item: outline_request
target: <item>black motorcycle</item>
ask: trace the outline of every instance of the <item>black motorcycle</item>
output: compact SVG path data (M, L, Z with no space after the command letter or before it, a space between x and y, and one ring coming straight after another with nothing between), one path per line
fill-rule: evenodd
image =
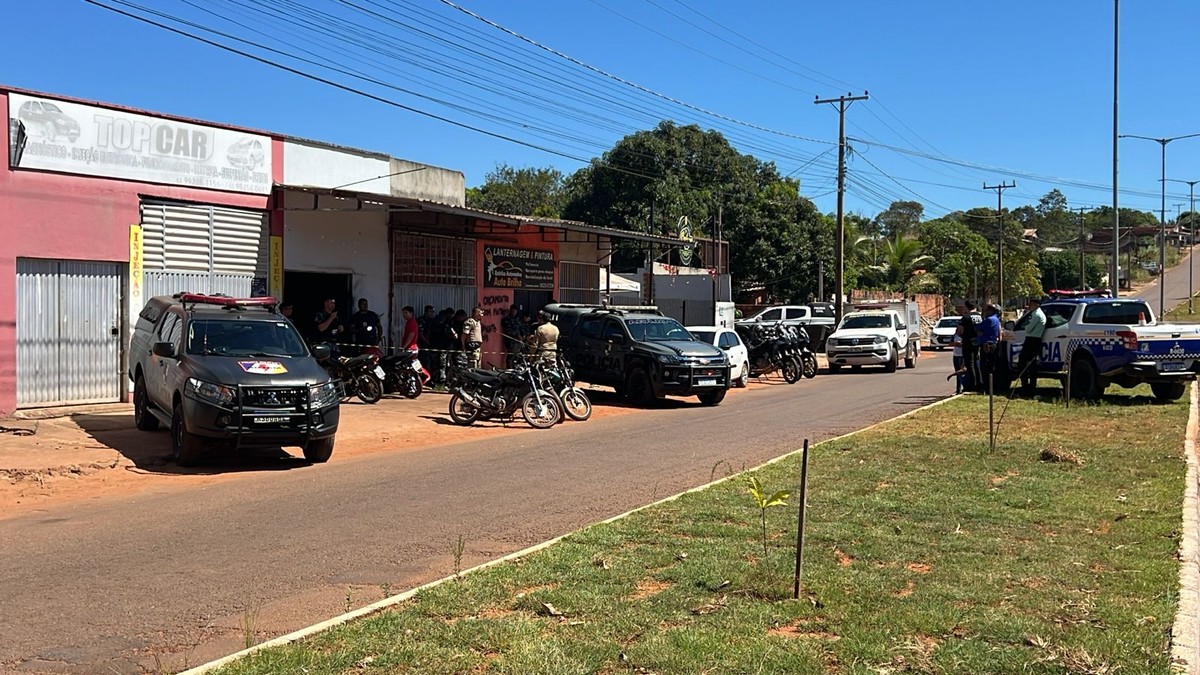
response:
M414 399L422 395L424 383L421 363L412 351L404 351L381 358L380 365L384 372L383 381L384 394L400 394L409 399Z
M793 353L793 346L790 340L783 335L782 327L777 324L758 324L746 327L738 327L738 331L747 346L749 355L750 376L757 377L780 371L786 383L793 384L802 377L802 360L798 353Z
M810 379L816 376L818 367L816 357L810 348L811 340L805 327L801 325L794 326L781 326L780 329L787 343L786 352L791 357L799 360L803 376Z
M561 353L555 352L553 363L546 361L539 363L537 369L542 376L541 381L542 388L552 392L558 396L565 416L576 421L586 421L592 415L592 406L589 398L584 390L577 386L574 379L574 373L566 359Z
M343 400L356 396L365 403L373 404L379 401L383 394L383 369L378 366L379 358L377 354L370 353L352 357L332 356L319 362L332 377L339 381L343 391Z
M459 372L462 382L453 388L449 408L450 417L458 425L469 426L477 420L494 418L512 419L519 408L526 422L532 427L540 429L550 428L562 420L563 408L556 394L541 388L538 384L540 377L538 365L532 364L501 371L487 371L480 369L466 369Z

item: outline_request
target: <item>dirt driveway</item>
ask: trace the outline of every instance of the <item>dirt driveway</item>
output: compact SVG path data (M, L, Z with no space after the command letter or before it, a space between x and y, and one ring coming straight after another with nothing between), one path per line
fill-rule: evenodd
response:
M305 463L297 448L244 451L248 455L217 454L211 462L192 468L179 467L170 460L169 436L166 431L147 433L134 429L131 406L120 404L74 410L69 415L36 420L0 421L0 454L0 519L63 503L202 486L264 471L283 470ZM481 422L466 428L451 423L447 414L448 395L429 391L417 399L386 398L374 406L355 401L344 405L332 463L368 455L424 451L461 442L493 438L515 433L548 433L531 429L521 420L509 422ZM594 403L593 419L638 412L606 388L588 388ZM749 390L786 385L778 376L751 382ZM668 399L663 406L698 406L693 399ZM739 396L748 390L729 390L729 397ZM33 431L32 435L22 435L21 430ZM587 424L567 421L563 424Z

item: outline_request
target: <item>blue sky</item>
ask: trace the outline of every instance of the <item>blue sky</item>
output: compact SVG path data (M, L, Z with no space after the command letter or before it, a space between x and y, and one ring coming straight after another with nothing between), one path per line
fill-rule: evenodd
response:
M1063 189L1072 207L1111 204L1112 6L1111 0L1020 0L1002 5L951 0L770 3L709 0L458 0L459 6L587 65L642 87L634 88L539 49L439 0L127 0L163 13L286 52L285 56L214 35L209 37L356 87L388 100L544 148L537 149L492 137L299 77L109 12L80 0L44 0L7 7L5 84L313 138L460 170L473 187L497 164L556 167L569 174L626 135L664 117L718 129L738 147L801 179L801 192L832 213L837 113L812 99L870 90L871 100L851 106L846 133L853 138L847 208L872 216L896 198L922 201L929 215L995 203L982 184L1016 180L1017 187L1005 193L1005 207L1034 202L1054 186ZM1158 137L1200 132L1189 27L1200 24L1200 4L1192 0L1125 0L1121 18L1121 132ZM1158 210L1159 144L1122 139L1120 187L1122 207ZM1168 146L1168 178L1200 179L1200 138L1176 141ZM372 83L294 60L296 56L362 74ZM1167 212L1186 199L1186 185L1169 185ZM147 16L119 0L96 0Z

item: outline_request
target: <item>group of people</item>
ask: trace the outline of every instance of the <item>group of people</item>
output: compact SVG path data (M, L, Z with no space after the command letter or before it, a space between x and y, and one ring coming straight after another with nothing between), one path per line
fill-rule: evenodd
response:
M553 358L557 349L559 330L550 320L546 313L539 310L536 323L533 316L529 311L522 311L515 304L509 310L501 322L501 330L507 356L507 366L511 368L516 366L530 354L536 354L549 358Z
M358 311L345 317L339 313L336 299L331 297L324 300L321 309L314 313L309 321L297 323L293 315L294 307L291 301L285 300L279 306L280 313L294 323L300 329L303 336L310 344L324 343L332 345L339 352L360 352L367 348L380 345L383 333L380 316L369 309L369 301L365 298L358 300Z
M954 372L951 377L956 379L956 393L973 392L988 393L999 359L1004 357L1000 348L1001 334L1001 307L995 304L986 305L982 314L978 311L974 302L967 301L954 336ZM1026 315L1021 319L1025 336L1018 359L1017 370L1021 384L1021 393L1031 396L1036 390L1038 358L1042 350L1043 337L1046 326L1046 318L1040 307L1041 301L1037 298L1030 298L1026 305Z

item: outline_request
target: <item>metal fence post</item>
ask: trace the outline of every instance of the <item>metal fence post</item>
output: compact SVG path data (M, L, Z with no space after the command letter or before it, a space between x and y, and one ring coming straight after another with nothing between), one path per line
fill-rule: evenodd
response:
M807 481L809 440L805 439L803 444L801 474L799 490L798 526L796 552L793 599L799 599L802 574L803 558L803 547L805 528Z

